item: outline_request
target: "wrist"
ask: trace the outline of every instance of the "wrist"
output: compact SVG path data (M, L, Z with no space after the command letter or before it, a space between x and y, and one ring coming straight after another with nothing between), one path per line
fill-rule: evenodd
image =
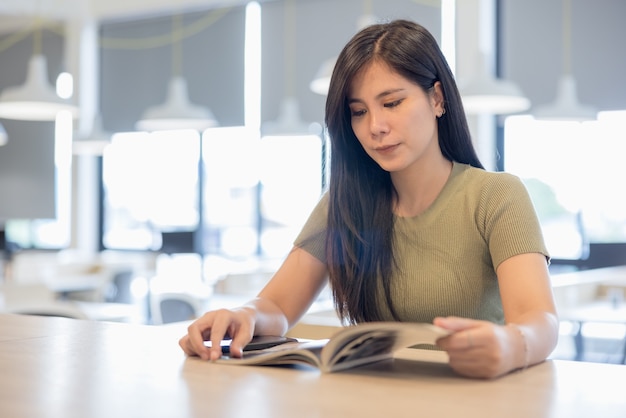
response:
M256 298L245 305L243 308L252 324L253 324L254 335L284 335L288 329L288 321L283 311L271 300L262 298Z
M510 323L506 326L512 330L514 343L513 346L515 347L514 352L517 355L514 355L515 361L515 365L512 369L525 370L530 364L530 354L527 336L523 330L518 324Z

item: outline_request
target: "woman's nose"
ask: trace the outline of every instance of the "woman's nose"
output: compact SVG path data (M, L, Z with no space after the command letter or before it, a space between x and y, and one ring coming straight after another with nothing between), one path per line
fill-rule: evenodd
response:
M383 112L377 111L369 111L370 121L370 130L372 135L377 136L387 133L389 130L388 124Z

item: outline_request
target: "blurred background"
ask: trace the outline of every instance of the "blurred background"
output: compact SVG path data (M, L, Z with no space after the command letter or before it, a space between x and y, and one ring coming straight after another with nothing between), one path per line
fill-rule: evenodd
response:
M229 305L255 294L276 269L327 184L328 160L324 107L329 74L340 49L358 29L370 23L404 17L421 23L437 38L459 83L477 150L488 169L510 171L524 180L536 206L552 257L551 270L558 276L626 264L626 205L622 157L626 151L626 58L619 41L626 38L626 2L617 0L278 0L3 0L0 6L0 239L4 306L12 306L6 286L11 284L45 285L40 299L15 302L22 311L44 310L50 300L82 302L79 315L103 319L164 323L160 300L186 299L172 308L183 319L193 317L216 300ZM604 278L591 288L554 286L564 310L609 297L618 304L624 289L613 282L607 294ZM601 361L621 356L625 317L598 338L609 341L609 354L601 350ZM565 333L582 337L582 321L569 321ZM330 307L326 291L319 299L320 311ZM576 356L575 345L563 348L563 356Z

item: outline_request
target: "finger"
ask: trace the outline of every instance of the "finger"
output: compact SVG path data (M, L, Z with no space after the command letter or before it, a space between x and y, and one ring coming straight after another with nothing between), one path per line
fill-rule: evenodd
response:
M471 330L469 329L462 332L467 336L467 349L470 349L474 347L474 344Z
M186 335L179 339L179 345L182 349L186 355L191 356L195 354L188 348L189 341L189 337Z
M475 320L466 318L450 316L448 317L438 317L434 319L433 324L445 329L453 331L460 331L479 326L484 321Z
M210 338L211 344L210 355L209 359L212 361L219 359L222 355L221 341L228 335L232 338L237 333L233 328L234 324L232 324L233 319L231 312L221 312L223 315L216 315L215 319L212 325Z
M210 333L214 315L212 313L208 313L192 323L188 328L187 340L186 342L187 350L186 352L191 355L199 355L203 360L208 360L210 356L210 350L205 346L204 342L206 333Z
M236 331L237 332L233 331L232 341L230 345L230 355L234 357L243 357L243 348L251 341L253 336L253 332L251 328L246 324L242 324Z
M462 331L458 331L452 334L438 340L437 345L444 350L449 352L457 350L465 351L473 349L481 345L481 341L480 334L474 329L467 329Z

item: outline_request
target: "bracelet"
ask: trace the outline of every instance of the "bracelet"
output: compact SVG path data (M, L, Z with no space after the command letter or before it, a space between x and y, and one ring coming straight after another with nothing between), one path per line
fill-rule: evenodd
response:
M529 350L527 339L525 334L522 330L517 324L509 323L508 325L517 330L522 339L524 352L524 364L522 368L520 369L524 370L528 368L529 364L529 359L530 355Z

